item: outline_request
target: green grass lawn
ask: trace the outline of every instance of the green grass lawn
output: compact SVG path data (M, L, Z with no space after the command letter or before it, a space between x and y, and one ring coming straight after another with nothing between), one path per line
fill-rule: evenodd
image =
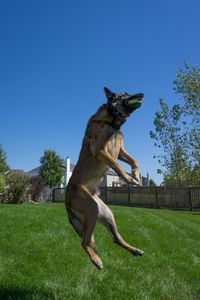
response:
M111 207L115 215L119 230L122 235L127 241L145 251L145 255L141 257L135 257L123 249L114 244L102 225L97 225L95 232L98 253L104 264L104 269L100 272L92 265L81 247L79 238L68 223L66 216L64 204L43 204L35 205L25 204L23 205L0 205L0 299L35 299L62 299L142 299L167 299L171 300L178 299L200 299L200 213L178 212L166 210L143 209L137 208Z

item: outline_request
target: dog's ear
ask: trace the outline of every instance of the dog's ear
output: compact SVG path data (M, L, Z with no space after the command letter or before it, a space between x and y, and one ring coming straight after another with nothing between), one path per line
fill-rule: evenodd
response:
M107 98L109 102L112 102L115 95L115 93L114 93L106 87L104 87L104 91Z

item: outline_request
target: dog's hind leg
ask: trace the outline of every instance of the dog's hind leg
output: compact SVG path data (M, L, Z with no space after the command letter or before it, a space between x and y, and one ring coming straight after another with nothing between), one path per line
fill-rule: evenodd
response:
M106 227L108 231L112 236L114 242L120 246L127 250L135 256L140 256L144 254L144 252L143 251L132 246L127 243L121 236L118 231L116 223L113 214L106 204L99 198L98 199L98 204L100 213L99 217L99 221Z
M79 217L75 215L72 211L68 209L67 211L68 215L68 218L70 223L73 227L78 235L82 238L83 238L84 228L84 227L82 222ZM93 233L90 241L89 244L93 249L96 253L95 245L95 241Z
M97 222L98 216L98 212L97 208L98 208L94 200L92 200L96 206L95 208L91 208L87 210L87 214L85 220L84 225L82 245L83 248L89 256L91 260L91 261L98 269L102 269L103 268L103 264L100 258L96 253L94 249L93 245L91 245L92 238L94 229Z
M83 225L81 221L72 211L68 209L67 211L68 215L68 218L70 223L73 227L78 235L81 237L83 236Z
M101 259L97 256L94 245L94 238L93 233L95 226L97 222L99 212L98 211L98 206L95 200L87 188L83 186L79 186L78 191L75 196L70 202L72 212L79 211L80 215L80 219L75 218L71 218L71 223L75 229L78 234L82 237L82 246L83 248L89 256L91 261L98 269L102 269L103 265Z
M83 248L89 256L91 261L98 269L102 269L103 268L103 264L100 258L97 254L94 248L91 244L91 237L89 243L87 238L88 234L90 237L91 227L87 225L86 226L85 234L83 238L82 245Z

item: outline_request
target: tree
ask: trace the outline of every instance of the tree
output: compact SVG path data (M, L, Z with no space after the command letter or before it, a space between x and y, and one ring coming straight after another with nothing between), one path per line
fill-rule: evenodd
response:
M185 63L183 68L177 69L177 76L174 82L174 89L176 93L182 95L181 101L182 103L182 109L185 117L184 128L187 133L189 140L188 146L190 149L190 153L193 160L193 165L200 164L200 69L198 66Z
M40 160L41 165L40 168L40 175L44 180L46 184L47 185L51 188L60 184L61 184L63 178L64 172L62 166L62 159L57 155L55 151L51 150L45 150L43 155Z
M176 78L174 82L174 89L176 94L181 94L185 112L187 115L191 115L199 124L200 121L198 117L200 116L200 69L198 66L185 63L183 68L178 68L176 74Z
M162 155L154 156L154 158L158 158L158 161L161 166L161 169L158 169L157 172L164 175L164 182L168 185L183 185L185 182L190 163L189 163L188 159L187 146L187 137L182 131L179 123L182 115L182 110L180 106L176 104L170 109L166 102L162 99L160 99L161 112L156 112L156 116L154 120L155 131L150 131L150 137L155 140L154 146L155 146L162 150Z
M192 169L188 177L188 185L196 186L200 186L200 165L195 165Z
M4 191L8 177L10 168L9 167L6 161L7 157L6 158L6 154L1 144L0 146L0 193Z
M158 161L162 168L156 171L164 176L164 185L196 185L198 176L200 159L200 69L196 67L185 64L185 69L177 69L177 77L174 83L174 89L177 94L181 94L182 98L181 104L175 104L170 108L164 100L160 98L160 104L161 110L155 114L154 124L155 130L150 132L150 137L155 140L154 145L162 151L162 154L158 156L153 156L158 159Z

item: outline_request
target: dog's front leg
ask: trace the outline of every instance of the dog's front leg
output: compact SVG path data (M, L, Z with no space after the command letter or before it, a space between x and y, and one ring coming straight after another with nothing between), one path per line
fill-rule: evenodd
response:
M129 175L126 172L117 162L109 153L106 148L101 150L100 151L100 152L98 156L97 155L98 159L99 159L103 161L110 167L115 170L116 173L124 179L127 183L131 184L135 183L133 178Z
M118 157L118 159L124 162L125 162L131 166L132 170L132 175L133 177L138 183L140 186L140 179L138 165L137 161L127 153L127 151L122 147L121 147Z

